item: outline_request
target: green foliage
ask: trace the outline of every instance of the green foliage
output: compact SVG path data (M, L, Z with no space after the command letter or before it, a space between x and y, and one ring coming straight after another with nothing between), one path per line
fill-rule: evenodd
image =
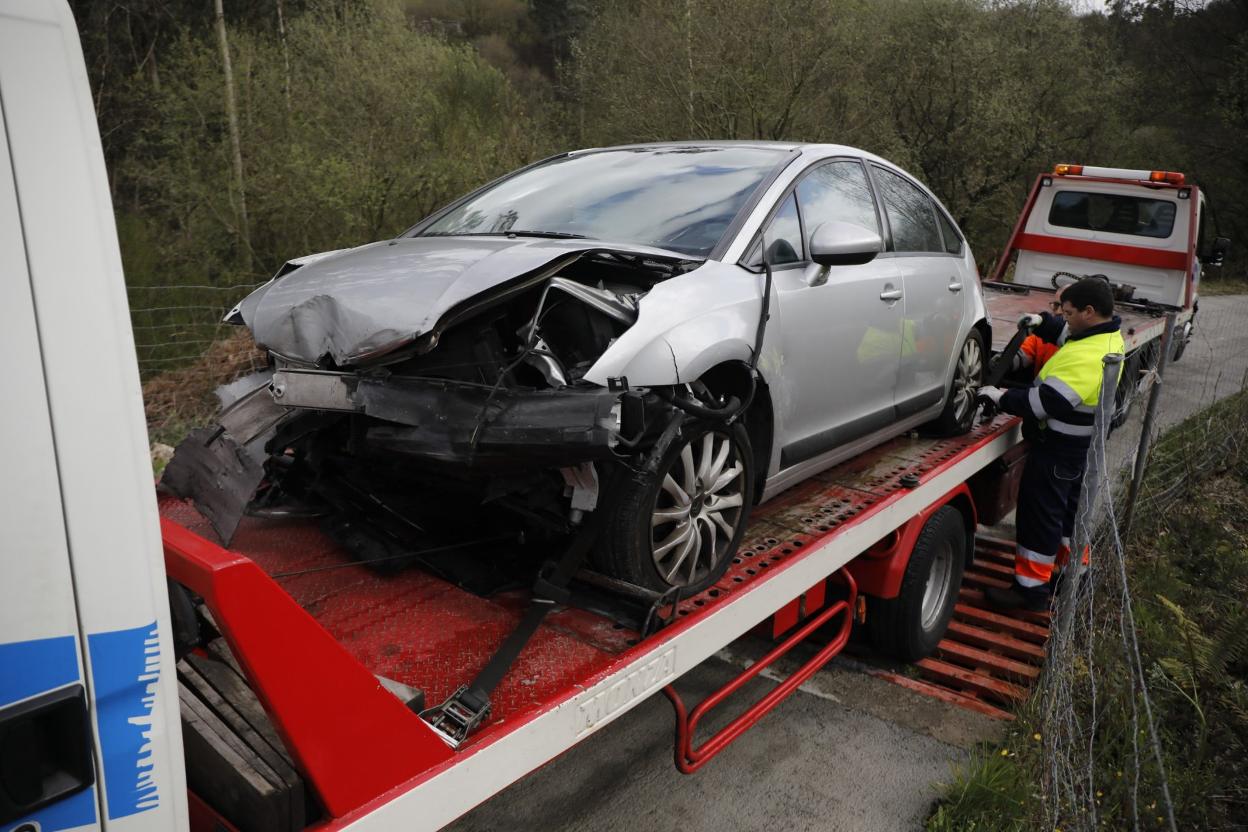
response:
M967 762L956 768L953 782L946 786L945 793L926 823L926 832L1019 832L1031 828L1030 819L1036 810L1033 797L1034 783L1029 780L1028 769L1020 764L1019 755L1006 749L1000 751L982 748L975 751Z
M155 256L148 246L124 248L131 281L146 282L153 259L160 261L161 282L255 282L292 256L363 243L396 233L464 191L527 160L539 152L534 129L504 77L467 46L451 44L407 26L398 8L379 4L369 9L320 7L289 21L284 44L268 31L231 31L230 39L239 110L245 193L256 274L240 274L240 195L231 171L219 46L212 32L185 30L164 49L160 85L139 74L130 79L129 93L142 117L125 158L113 166L114 186L125 225L145 227L139 238L159 241Z

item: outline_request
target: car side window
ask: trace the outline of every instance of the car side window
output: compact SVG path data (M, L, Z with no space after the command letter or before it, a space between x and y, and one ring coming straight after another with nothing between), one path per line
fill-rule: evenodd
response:
M768 262L773 266L804 262L803 243L796 199L791 193L783 202L764 232L764 236L768 251ZM750 266L762 266L760 248L756 245L749 259Z
M944 249L948 254L959 255L962 253L962 240L960 235L949 219L942 211L936 208L936 213L944 243Z
M829 220L851 223L881 234L873 198L863 166L858 161L842 160L819 166L807 174L797 186L796 192L805 228L806 241L808 250L811 236L818 227Z
M892 233L895 252L944 252L944 247L937 227L934 208L923 192L900 176L882 168L876 167L876 177Z

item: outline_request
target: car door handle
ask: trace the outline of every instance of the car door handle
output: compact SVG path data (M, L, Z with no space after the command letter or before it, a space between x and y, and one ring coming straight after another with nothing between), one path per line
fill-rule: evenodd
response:
M962 283L955 279L949 283L947 287L949 291L956 293L961 291L962 287Z
M902 290L898 289L882 291L879 296L881 300L888 301L893 301L901 299L903 296Z

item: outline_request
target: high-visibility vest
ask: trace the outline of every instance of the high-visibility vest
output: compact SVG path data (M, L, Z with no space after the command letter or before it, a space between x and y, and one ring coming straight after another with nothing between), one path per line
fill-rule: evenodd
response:
M1122 354L1126 348L1121 332L1115 331L1067 341L1043 366L1037 376L1031 395L1038 400L1040 386L1046 384L1053 388L1071 403L1077 413L1093 414L1099 401L1104 374L1103 358L1110 353ZM1090 437L1094 431L1089 417L1088 424L1074 424L1049 417L1044 424L1046 428L1069 436ZM1121 363L1118 368L1119 379L1122 369Z

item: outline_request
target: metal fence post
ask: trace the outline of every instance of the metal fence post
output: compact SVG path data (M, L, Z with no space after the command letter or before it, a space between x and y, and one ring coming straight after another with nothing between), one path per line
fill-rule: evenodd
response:
M1129 534L1151 446L1151 436L1165 371L1167 365L1176 323L1176 313L1171 312L1166 315L1166 328L1162 336L1160 351L1156 369L1156 377L1150 391L1134 465L1133 476L1127 498L1121 529L1121 538L1126 539Z
M1093 436L1089 448L1080 501L1070 547L1069 558L1064 568L1067 573L1065 579L1066 591L1060 594L1057 600L1058 631L1065 636L1070 630L1076 605L1076 596L1080 595L1078 578L1082 573L1082 553L1091 543L1096 506L1101 495L1106 477L1105 445L1111 420L1115 411L1115 397L1119 373L1124 357L1121 353L1110 353L1103 357L1103 379L1094 418Z

